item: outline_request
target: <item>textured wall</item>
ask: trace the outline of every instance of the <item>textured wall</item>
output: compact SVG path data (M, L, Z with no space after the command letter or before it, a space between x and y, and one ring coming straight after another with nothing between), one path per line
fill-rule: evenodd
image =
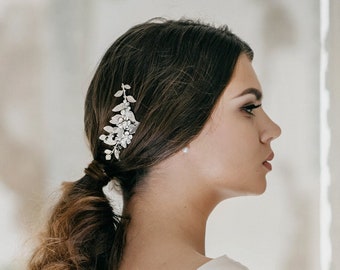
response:
M55 195L50 193L57 189L61 181L77 179L90 160L83 132L83 103L88 83L101 56L112 41L134 24L156 16L172 18L187 17L198 18L218 24L228 24L239 35L249 42L255 51L254 65L264 89L264 105L270 115L280 124L283 131L282 136L272 145L276 155L273 172L269 175L268 191L260 197L239 198L227 201L218 206L210 218L207 237L207 251L209 256L218 256L225 253L255 270L319 269L319 59L319 3L315 0L248 0L172 1L92 0L25 0L0 0L0 182L0 269L22 269L21 262L31 242L24 242L39 222L37 217L48 208ZM332 155L333 176L339 178L336 163L339 158L338 146L335 140ZM332 93L334 99L332 121L335 135L339 133L339 126L334 113L337 109L334 101L340 99L335 89ZM333 224L334 246L339 253L339 215ZM333 202L338 206L339 188L334 180L332 192ZM340 83L334 74L329 79L334 90ZM336 51L338 42L333 41L333 54L339 57ZM338 58L334 58L333 71L339 63ZM334 23L339 25L339 20L334 16Z

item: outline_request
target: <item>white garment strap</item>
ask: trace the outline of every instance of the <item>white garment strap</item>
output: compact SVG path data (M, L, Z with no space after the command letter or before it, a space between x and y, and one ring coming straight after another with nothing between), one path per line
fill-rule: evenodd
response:
M208 262L203 265L196 270L248 270L248 268L247 268L241 264L229 258L225 255L220 257L219 257Z

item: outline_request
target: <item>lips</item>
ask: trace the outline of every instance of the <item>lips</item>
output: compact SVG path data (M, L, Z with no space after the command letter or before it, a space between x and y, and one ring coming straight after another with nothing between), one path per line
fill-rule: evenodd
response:
M268 162L272 160L273 160L274 156L274 154L272 151L263 163L262 163L264 167L266 167L270 172L272 169L272 165Z

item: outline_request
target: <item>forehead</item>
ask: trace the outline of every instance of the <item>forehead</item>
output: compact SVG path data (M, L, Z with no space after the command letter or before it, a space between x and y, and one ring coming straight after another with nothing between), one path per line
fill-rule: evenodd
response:
M231 79L228 85L225 90L223 95L230 98L234 98L239 96L246 89L258 89L262 94L261 86L254 70L251 62L245 54L241 54L237 62Z

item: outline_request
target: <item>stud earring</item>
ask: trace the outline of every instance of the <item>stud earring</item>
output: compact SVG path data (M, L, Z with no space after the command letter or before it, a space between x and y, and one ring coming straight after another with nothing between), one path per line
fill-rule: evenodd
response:
M184 147L182 150L183 153L188 153L189 149L188 147Z

